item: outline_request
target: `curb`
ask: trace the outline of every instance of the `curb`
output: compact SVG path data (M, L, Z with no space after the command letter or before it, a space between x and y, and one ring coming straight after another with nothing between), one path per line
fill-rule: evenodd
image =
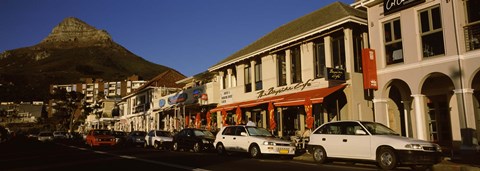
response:
M443 160L442 162L435 165L429 170L434 171L480 171L480 167L477 167L466 164L462 164L454 163L448 160ZM303 161L314 162L313 158L311 154L306 153L294 157L293 160Z

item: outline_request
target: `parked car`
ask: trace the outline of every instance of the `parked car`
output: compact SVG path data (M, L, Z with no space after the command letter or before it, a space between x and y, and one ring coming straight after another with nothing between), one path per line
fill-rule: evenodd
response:
M215 139L215 136L209 131L201 129L191 128L186 128L184 129L183 129L178 133L173 136L173 144L172 148L175 152L176 151L180 149L189 150L194 150L192 151L197 152L204 151L214 149L213 147L213 143Z
M269 154L286 156L292 159L295 154L296 149L295 144L289 141L284 140L277 138L273 135L266 129L253 126L238 125L236 126L227 126L222 128L218 133L214 142L217 152L222 155L231 152L248 152L252 158L257 158L264 154Z
M380 167L387 170L393 169L397 166L409 166L414 169L427 168L441 161L441 149L439 145L431 142L415 139L400 136L395 132L389 128L379 123L366 121L337 121L324 124L314 130L310 136L310 141L306 149L313 154L313 158L316 162L323 163L329 160L344 160L365 161L375 163Z
M53 133L55 141L56 140L60 140L67 139L68 137L68 133L65 131L54 131Z
M167 131L157 130L152 130L148 132L149 133L145 136L145 140L144 147L148 147L152 146L156 149L167 149L171 148L173 137L171 133Z
M127 133L122 131L112 131L112 135L115 137L116 145L118 145L126 143L126 141Z
M116 144L115 139L116 138L112 135L110 130L102 129L92 129L94 130L90 130L86 136L86 144L90 146L90 147L103 146L113 146Z
M143 146L145 142L146 131L133 131L129 133L126 138L126 145L132 146L130 145L132 145L136 146L141 145Z
M43 131L39 133L37 137L38 140L42 142L50 142L54 140L54 136L52 132L48 131Z

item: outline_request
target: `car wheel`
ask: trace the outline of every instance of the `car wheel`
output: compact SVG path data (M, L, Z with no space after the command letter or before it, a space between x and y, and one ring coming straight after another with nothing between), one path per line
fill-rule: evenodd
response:
M201 147L199 143L195 143L193 147L193 152L195 152L196 153L201 151Z
M226 153L226 151L223 144L222 143L218 143L216 147L217 153L220 155L225 155Z
M173 151L178 151L179 150L178 145L178 143L176 142L174 142L172 148Z
M323 147L319 146L320 147L315 147L313 153L313 158L315 162L320 163L320 164L325 163L326 159L327 159L327 155Z
M255 158L259 158L261 156L261 152L259 147L256 145L251 145L251 147L249 149L250 157Z
M389 148L381 148L378 153L377 156L377 160L378 164L381 168L386 170L390 170L395 168L397 164L397 158L393 149Z

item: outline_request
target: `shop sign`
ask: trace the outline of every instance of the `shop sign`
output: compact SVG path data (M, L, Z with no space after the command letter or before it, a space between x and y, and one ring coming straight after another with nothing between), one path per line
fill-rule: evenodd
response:
M265 96L274 95L276 95L285 92L295 90L304 90L307 86L311 86L311 81L313 81L313 79L309 79L304 83L299 83L293 86L287 86L278 88L272 87L266 90L261 90L258 92L256 93L258 94L257 98L261 98Z
M326 80L329 81L345 81L346 79L345 75L346 73L344 69L330 68L327 67L326 70L326 75L327 73Z
M398 11L412 7L421 3L425 2L425 0L383 0L384 14L385 15L387 15Z
M233 102L233 96L231 92L229 91L225 91L221 92L221 104L224 104Z
M168 100L168 104L172 105L175 104L179 103L184 102L187 98L188 97L186 93L182 93L174 96L169 97Z
M159 102L159 107L164 107L166 103L165 100L166 99L160 99Z

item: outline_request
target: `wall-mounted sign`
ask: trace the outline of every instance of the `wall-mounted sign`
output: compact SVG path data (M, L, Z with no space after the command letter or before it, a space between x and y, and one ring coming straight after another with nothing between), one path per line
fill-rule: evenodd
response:
M425 2L425 0L383 0L384 8L384 15L386 15L399 11L403 9L409 8L418 4Z
M377 72L376 65L376 61L375 50L371 49L363 49L362 52L362 62L364 89L371 89L376 90L378 89Z
M274 95L288 91L295 90L299 89L300 91L304 89L308 86L311 86L311 81L313 81L313 79L310 79L305 82L299 83L298 83L292 86L286 86L277 88L271 87L269 89L265 90L261 90L258 92L256 93L258 94L257 98L260 98L265 96Z
M330 68L327 67L326 70L326 78L324 78L328 81L345 81L346 79L345 74L346 76L346 73L344 69Z
M231 103L233 100L233 96L231 92L229 91L222 91L221 94L221 104Z

